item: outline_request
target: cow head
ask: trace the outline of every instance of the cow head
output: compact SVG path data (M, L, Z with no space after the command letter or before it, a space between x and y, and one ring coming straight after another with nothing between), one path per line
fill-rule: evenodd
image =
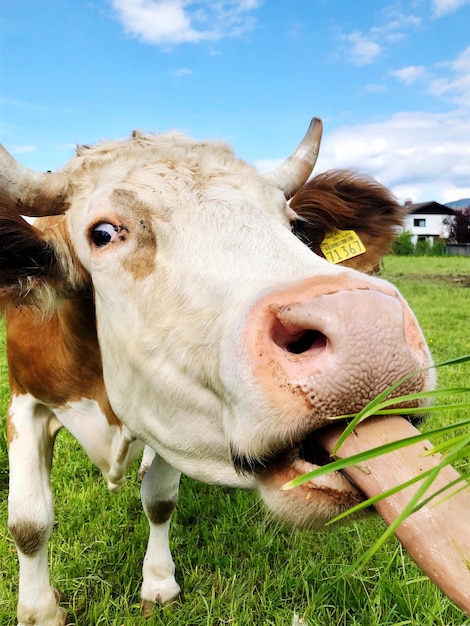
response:
M38 174L25 170L4 152L1 185L1 302L36 303L39 309L60 305L60 300L92 292L95 304L97 328L106 388L113 410L131 431L182 472L204 481L257 488L270 509L281 519L305 528L315 528L361 499L361 493L340 474L286 493L278 489L284 482L323 460L314 433L329 424L331 416L355 412L394 382L432 363L417 321L396 288L385 281L331 264L313 252L290 231L300 218L287 203L309 177L318 149L322 123L314 120L303 142L285 164L265 178L235 156L224 143L195 141L179 134L155 136L134 133L130 141L110 141L81 149L59 174ZM402 385L395 393L412 392L433 387L433 375L422 371ZM19 214L52 215L39 229L20 219Z

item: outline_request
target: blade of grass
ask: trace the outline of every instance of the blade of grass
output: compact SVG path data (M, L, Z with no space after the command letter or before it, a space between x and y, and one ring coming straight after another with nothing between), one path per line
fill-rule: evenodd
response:
M452 452L452 448L459 443L463 441L464 447L470 443L470 434L462 434L464 435L456 436L449 440L436 445L430 450L422 455L424 456L433 455L431 454L441 453L447 449L450 449Z
M470 392L470 387L461 387L457 388L451 388L439 389L422 392L418 392L411 394L407 394L393 398L389 398L377 404L374 408L380 410L394 405L398 402L402 403L417 400L433 397L453 395ZM423 411L428 407L422 407Z
M463 474L458 478L446 485L424 500L418 505L413 512L418 510L438 497L442 493L446 493L446 497L438 500L435 504L436 506L458 493L469 486L470 475L470 471ZM453 487L461 483L461 482L465 482L465 484L455 490L451 491Z
M366 416L369 417L372 415L381 415L396 414L400 415L423 414L460 408L461 409L470 408L470 402L456 403L445 405L439 405L399 408L388 408L378 409L372 414ZM336 416L328 418L333 422L353 418L358 414L351 414L347 415ZM392 406L403 399L404 396L393 399L391 403ZM447 393L439 394L431 394L432 396L437 395L447 395L454 392L449 390ZM470 388L464 388L465 392L470 392ZM361 421L364 421L364 417Z
M415 407L403 409L404 408L388 408L379 410L373 415L401 415L405 414L407 415L424 414L459 409L465 409L470 408L470 403L455 403L456 404L430 406L426 407Z

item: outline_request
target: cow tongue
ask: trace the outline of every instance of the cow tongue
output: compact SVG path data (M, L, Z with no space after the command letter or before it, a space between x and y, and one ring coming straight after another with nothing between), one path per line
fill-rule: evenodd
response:
M470 616L470 487L467 487L448 498L439 495L401 523L395 534L412 558L427 575L457 606ZM438 455L423 456L425 452L434 446L428 441L423 441L343 470L350 480L368 497L373 497L409 480L421 473L436 466L439 461ZM408 421L398 416L383 416L369 419L361 423L334 455L344 458L393 441L420 434ZM421 480L413 485L375 504L376 509L388 526L401 513L419 487ZM319 443L331 454L343 429L339 424L318 432ZM446 466L439 473L431 488L423 497L427 498L460 476L451 466Z

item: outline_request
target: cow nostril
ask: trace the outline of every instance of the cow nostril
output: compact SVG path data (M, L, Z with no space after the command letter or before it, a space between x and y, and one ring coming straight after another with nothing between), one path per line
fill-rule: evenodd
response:
M311 329L304 330L293 333L288 331L284 327L280 327L273 335L273 339L276 344L284 350L293 354L300 354L314 350L321 350L325 348L327 343L327 339L325 335L319 331Z
M323 348L326 344L326 337L318 331L312 330L304 330L298 337L287 343L285 349L289 352L295 354L302 354L314 348Z

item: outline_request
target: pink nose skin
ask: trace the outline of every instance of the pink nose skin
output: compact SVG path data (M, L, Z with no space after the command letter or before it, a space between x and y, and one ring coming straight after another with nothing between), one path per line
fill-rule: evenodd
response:
M313 414L317 419L357 412L378 394L399 379L430 364L426 345L416 321L408 306L391 285L382 281L345 276L337 278L311 279L304 281L287 291L271 293L258 301L250 311L247 328L248 350L258 384L262 386L265 396L277 410ZM425 375L421 374L403 385L398 392L405 393L422 389Z

